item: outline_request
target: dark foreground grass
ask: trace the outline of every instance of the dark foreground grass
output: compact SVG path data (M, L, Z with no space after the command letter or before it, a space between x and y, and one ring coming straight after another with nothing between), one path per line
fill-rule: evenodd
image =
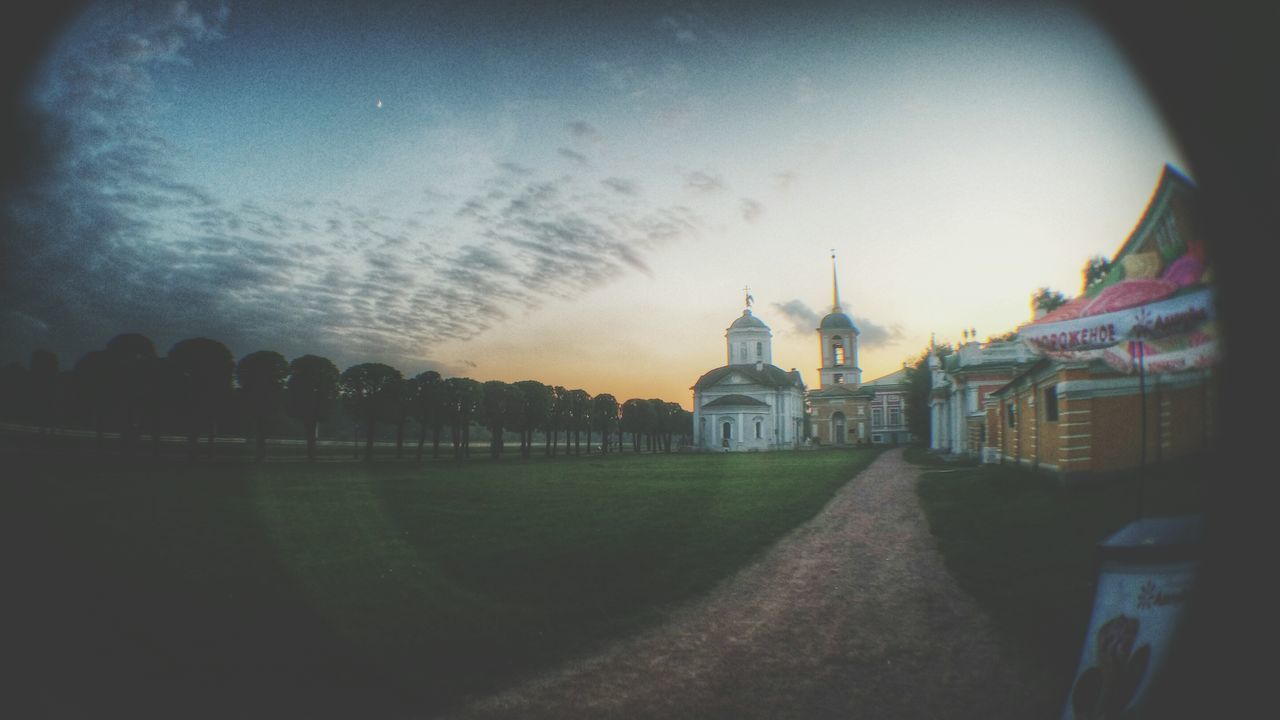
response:
M3 499L12 562L8 566L15 632L7 645L24 663L19 686L53 716L382 716L436 711L593 648L661 618L675 605L707 590L820 509L838 487L873 460L874 450L739 455L620 456L388 465L154 465L128 468L45 459L38 464L11 458Z
M1055 479L1010 466L987 466L925 473L916 488L948 568L958 582L988 610L1018 654L1031 658L1061 684L1061 696L1065 699L1079 656L1092 607L1096 576L1096 544L1137 517L1140 487L1136 472L1085 485L1063 486ZM1193 515L1203 510L1203 480L1207 468L1201 459L1153 469L1141 489L1144 516Z

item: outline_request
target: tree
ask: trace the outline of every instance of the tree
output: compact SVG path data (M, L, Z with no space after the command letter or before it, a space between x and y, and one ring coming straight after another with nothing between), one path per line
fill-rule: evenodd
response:
M521 441L521 457L530 457L534 429L541 429L545 432L549 432L550 419L554 401L553 388L534 380L526 380L513 383L522 392L524 416L522 420L523 433Z
M633 452L641 452L642 437L649 432L649 427L653 420L653 412L647 400L633 398L623 402L621 424L631 433Z
M106 351L110 358L120 391L118 398L122 404L121 413L121 443L127 452L131 452L136 444L137 437L141 430L142 417L146 415L152 387L158 380L157 356L152 341L145 336L137 333L125 333L114 337L107 342Z
M30 374L27 368L20 363L15 361L7 364L0 369L0 411L5 419L16 420L24 420L28 412L28 406L27 396L30 386Z
M412 383L401 376L392 390L387 400L391 419L396 424L395 442L396 446L395 457L398 460L402 459L405 427L412 413L413 394Z
M302 422L307 441L307 462L316 462L316 440L318 422L330 418L339 398L340 376L335 365L329 359L313 355L304 355L292 361L289 367L289 374L285 389L286 402L289 414Z
M342 373L339 391L345 405L350 413L363 421L366 431L365 462L372 462L377 423L381 419L394 419L401 390L402 376L398 370L382 363L364 363L350 367Z
M573 389L566 392L567 425L566 430L572 429L574 440L574 454L580 454L581 444L581 431L585 428L589 431L587 424L589 420L589 404L592 397L583 389ZM567 434L566 436L566 451L568 445ZM591 440L588 436L588 445Z
M480 407L480 420L488 429L490 433L490 456L496 459L501 456L503 448L503 435L511 414L509 406L514 399L510 391L511 386L501 381L491 380L482 384L482 399Z
M1098 255L1090 258L1087 262L1082 271L1083 280L1082 293L1087 294L1103 284L1109 276L1112 268L1111 262L1103 256Z
M187 419L190 458L195 459L199 433L206 429L209 434L208 456L213 457L217 430L216 417L225 405L231 393L231 384L235 363L230 351L220 342L206 338L194 338L181 341L174 345L168 355L173 373L177 401Z
M29 370L30 387L26 403L29 415L36 423L39 434L43 435L50 431L57 413L59 364L57 355L47 350L35 350L31 356Z
M936 355L940 361L948 355L952 354L953 350L949 343L939 346L933 346L924 350L916 357L908 362L907 374L908 392L906 407L908 429L917 438L930 438L930 397L932 390L932 371L929 365L929 357Z
M267 453L267 426L269 418L280 411L284 402L285 385L290 373L290 366L283 356L273 351L263 350L246 355L236 366L236 378L246 409L253 420L255 431L255 461L260 462L265 460Z
M609 448L611 432L618 421L619 406L615 396L605 393L596 396L593 400L593 406L591 416L600 435L602 447L602 453L607 453Z
M119 395L110 358L105 351L91 351L80 358L75 365L73 372L73 393L77 406L91 417L95 433L96 447L100 452L103 448L104 427L107 417L116 405Z
M568 416L568 391L562 386L553 386L552 391L552 400L548 418L548 456L554 457L558 451L558 436L560 429L566 425ZM566 437L566 452L567 450L567 435Z
M673 434L678 435L679 439L678 445L683 446L692 444L693 428L693 413L674 403L673 403L671 423Z
M651 452L656 452L664 449L664 439L669 429L670 412L669 408L663 400L654 398L646 401L651 408L652 418L649 428L649 444Z
M1047 287L1040 287L1031 297L1031 304L1034 314L1046 313L1051 312L1065 304L1068 300L1062 292L1054 291Z
M440 436L445 418L445 388L440 374L432 370L428 370L414 377L410 385L410 402L413 416L420 426L420 434L417 448L416 461L421 463L426 433L429 428L432 432L433 446L433 457L438 457Z
M482 398L483 389L480 383L470 378L450 378L445 381L446 393L446 415L450 426L455 458L466 459L469 455L470 425Z

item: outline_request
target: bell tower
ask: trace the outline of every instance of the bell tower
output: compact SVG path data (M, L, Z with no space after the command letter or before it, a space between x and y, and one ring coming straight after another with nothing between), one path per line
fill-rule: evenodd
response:
M818 330L821 364L819 370L820 388L824 389L836 385L847 385L854 389L860 386L861 371L857 364L857 345L859 332L849 315L845 314L840 302L834 249L831 251L833 296L832 312L822 318Z

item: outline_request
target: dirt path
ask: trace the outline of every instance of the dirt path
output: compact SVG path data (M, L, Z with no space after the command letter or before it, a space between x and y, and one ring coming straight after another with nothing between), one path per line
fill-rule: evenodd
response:
M913 489L919 469L903 461L901 450L888 452L842 489L815 519L791 532L762 558L662 625L599 654L473 704L455 717L586 718L1030 718L1051 715L1058 699L1047 696L1043 678L1003 655L987 617L946 572Z

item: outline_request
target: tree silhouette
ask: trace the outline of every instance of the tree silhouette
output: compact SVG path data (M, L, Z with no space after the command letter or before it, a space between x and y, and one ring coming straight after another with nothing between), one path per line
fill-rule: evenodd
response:
M31 356L29 370L30 393L25 393L27 400L25 404L30 417L35 421L40 435L45 435L50 431L57 413L59 382L58 378L59 374L57 355L47 350L35 350Z
M168 353L177 393L176 399L186 412L190 458L195 460L199 434L206 429L209 434L208 454L212 459L217 432L216 417L225 405L231 393L231 384L235 363L229 350L220 342L206 338L195 338L179 341Z
M633 398L625 401L622 405L620 423L620 428L631 434L633 452L640 452L641 436L646 430L646 417L647 404L644 400Z
M412 413L413 407L414 393L412 381L401 377L392 391L388 401L390 417L396 426L396 442L395 459L400 460L403 455L404 433L406 425Z
M521 456L527 458L531 456L531 448L534 429L540 429L549 433L550 418L554 402L553 388L532 379L513 383L522 393L522 405L524 415L522 419Z
M78 360L73 371L73 392L77 407L91 417L97 451L102 451L106 419L117 403L119 395L111 360L105 351L90 351Z
M566 392L567 426L573 430L574 446L574 455L580 454L581 444L581 432L588 421L589 415L589 404L592 397L583 389L573 389ZM566 451L568 446L567 435L566 437ZM591 441L588 436L588 446Z
M236 377L245 406L254 423L256 447L255 462L265 461L267 453L267 425L269 419L283 407L286 380L290 372L290 366L283 356L276 352L263 350L249 354L240 360L236 368Z
M509 385L501 381L494 380L483 383L482 398L480 409L480 420L488 429L490 433L490 455L494 458L500 457L503 447L503 439L504 429L510 414L508 406L512 399Z
M482 388L480 383L470 378L460 377L445 380L446 394L446 415L449 422L455 457L459 459L466 459L469 455L470 425L481 400Z
M1087 293L1103 284L1108 278L1112 268L1111 263L1105 256L1097 255L1089 258L1082 270L1082 293Z
M13 420L22 420L27 419L29 412L27 396L30 388L30 374L27 368L20 363L15 361L7 364L0 369L0 410L5 418Z
M142 419L146 415L151 387L157 380L157 358L154 345L150 339L138 333L125 333L114 337L106 344L106 352L110 359L116 383L119 387L118 399L121 404L121 443L126 452L131 453L135 447Z
M427 429L431 429L433 442L433 457L439 457L439 440L446 413L445 404L445 388L440 374L432 369L414 377L410 384L410 402L413 416L420 426L420 433L415 461L421 462Z
M609 449L611 433L618 420L619 405L616 399L612 394L605 393L597 395L593 400L591 416L600 435L601 441L601 452L607 454Z
M289 374L285 389L286 404L289 414L302 422L307 441L307 462L315 462L317 426L319 422L330 417L339 399L340 376L336 367L329 359L313 355L304 355L292 361L289 367Z
M1052 290L1046 286L1041 286L1031 297L1031 305L1033 312L1037 310L1047 313L1057 309L1069 301L1062 292Z
M674 407L672 411L673 424L674 432L679 434L681 446L692 445L693 427L693 413L687 410L675 403L671 403Z
M341 374L340 394L350 413L364 421L366 432L365 462L372 462L377 422L381 419L394 419L402 378L400 371L382 363L365 363L350 367Z
M568 391L562 386L552 386L552 399L547 424L548 455L554 458L558 453L559 433L560 429L566 426L568 414ZM566 453L568 444L567 435L566 436Z

